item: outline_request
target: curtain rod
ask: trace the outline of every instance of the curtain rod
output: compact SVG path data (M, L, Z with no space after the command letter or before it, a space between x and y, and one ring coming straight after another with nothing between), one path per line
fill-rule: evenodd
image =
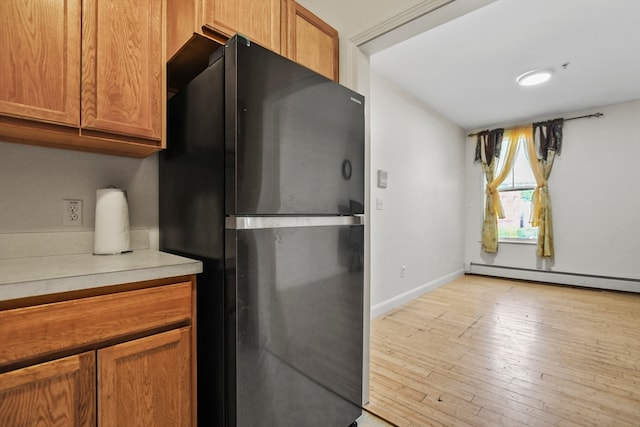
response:
M568 118L564 119L564 121L568 121L573 120L586 118L599 117L603 116L603 113L599 112L596 113L587 115L586 115L575 117ZM468 133L468 137L477 136L478 134L482 132L483 131L481 131L473 133L469 134ZM515 128L519 127L526 126L526 124L524 124L520 125L513 126L510 128Z

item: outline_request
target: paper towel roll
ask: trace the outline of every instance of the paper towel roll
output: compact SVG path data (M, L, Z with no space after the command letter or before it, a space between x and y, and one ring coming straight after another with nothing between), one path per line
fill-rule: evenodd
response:
M125 191L117 188L97 189L96 198L95 223L94 250L94 254L117 254L130 251L129 220L128 204Z

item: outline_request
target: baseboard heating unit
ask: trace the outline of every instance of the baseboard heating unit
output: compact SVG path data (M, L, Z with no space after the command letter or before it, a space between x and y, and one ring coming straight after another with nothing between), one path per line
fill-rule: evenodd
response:
M511 267L483 264L469 263L468 273L472 274L515 279L585 287L640 293L640 279L634 278L627 278L565 272Z

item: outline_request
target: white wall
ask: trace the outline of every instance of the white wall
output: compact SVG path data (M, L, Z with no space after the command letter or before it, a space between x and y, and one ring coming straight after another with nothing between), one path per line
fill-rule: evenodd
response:
M464 254L464 155L465 142L464 131L456 125L448 121L380 75L372 71L370 104L371 108L371 199L369 208L371 227L371 293L372 315L378 315L462 274ZM378 168L388 171L388 188L376 188L376 176ZM377 199L383 202L383 210L376 209ZM401 278L401 266L406 266L405 278Z
M130 224L132 228L145 228L150 230L152 237L150 246L157 249L158 207L158 169L157 154L143 159L138 159L0 142L0 235L14 233L94 231L96 189L112 185L127 190L129 200ZM83 200L83 213L82 226L76 227L62 226L62 201L69 198Z
M591 110L564 114L563 117L574 117L599 111L605 113L603 117L564 122L562 155L556 159L549 181L549 189L552 201L555 244L555 259L548 263L536 258L534 245L500 244L496 256L481 252L480 239L484 193L482 173L479 166L473 163L474 139L468 138L466 146L467 196L465 264L473 263L586 275L633 279L640 279L640 193L636 187L640 180L638 161L640 157L640 100ZM623 289L612 285L613 279L601 279L595 286ZM585 277L577 277L565 283L590 285ZM640 290L640 283L629 282L627 288ZM539 281L552 276L539 276Z

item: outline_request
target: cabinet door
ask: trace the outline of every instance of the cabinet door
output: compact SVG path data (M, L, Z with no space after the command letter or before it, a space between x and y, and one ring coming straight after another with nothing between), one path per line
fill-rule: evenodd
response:
M191 356L191 327L184 327L102 349L98 351L98 425L102 427L142 425L160 427L191 426L192 402L191 377L192 373Z
M2 55L0 68L0 114L68 125L78 126L80 118L80 0L43 1L1 0L0 5L0 51Z
M287 4L287 14L286 45L285 56L335 81L339 81L339 46L338 33L335 29L308 10L294 1L289 0Z
M162 137L163 109L163 32L162 28L163 0L83 0L82 23L82 128L158 140Z
M194 32L199 32L202 30L196 26L196 14L197 6L202 4L196 0L167 0L167 13L166 26L166 57L168 62L176 52L192 37Z
M61 427L87 427L96 425L95 408L95 352L88 352L0 374L0 425L18 427L36 426Z
M259 44L279 53L281 49L281 0L204 0L203 17L203 23L209 25L229 37L239 32Z

